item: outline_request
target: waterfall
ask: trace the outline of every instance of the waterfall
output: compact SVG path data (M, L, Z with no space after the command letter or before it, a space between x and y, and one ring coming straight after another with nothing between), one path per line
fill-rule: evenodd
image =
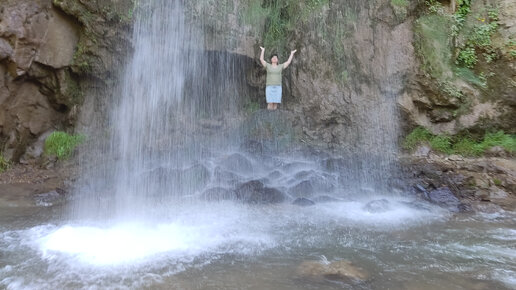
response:
M78 197L73 208L75 217L116 217L122 219L159 215L167 211L167 206L178 201L184 202L197 192L211 174L201 162L218 149L228 150L239 143L238 122L238 107L247 94L243 71L250 64L248 59L231 57L227 53L204 50L202 31L188 23L182 1L157 0L140 2L133 32L133 54L121 76L117 98L109 114L109 127L103 128L110 144L98 152L89 152L86 158L95 159L93 168L86 171L77 184Z

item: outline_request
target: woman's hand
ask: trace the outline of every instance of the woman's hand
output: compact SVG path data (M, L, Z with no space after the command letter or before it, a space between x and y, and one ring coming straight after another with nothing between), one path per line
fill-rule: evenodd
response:
M260 62L264 68L265 66L266 68L266 63L264 59L264 54L265 48L260 46L261 51L260 56Z
M292 50L291 53L292 56L294 54L298 51L296 50Z

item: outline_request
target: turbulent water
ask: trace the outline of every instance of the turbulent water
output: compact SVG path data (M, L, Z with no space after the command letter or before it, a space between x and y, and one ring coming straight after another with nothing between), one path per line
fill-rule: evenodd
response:
M393 169L391 157L377 156L381 151L394 152L397 126L394 119L386 117L396 115L394 105L380 108L388 113L368 116L366 111L357 112L373 129L362 134L357 144L362 144L356 155L338 159L325 153L303 150L275 150L289 147L288 119L282 118L279 112L257 112L248 124L242 121L241 99L252 93L246 89L244 73L253 64L224 53L203 51L203 32L188 25L181 1L144 1L133 30L134 54L121 79L120 96L110 114L110 124L104 129L109 145L85 156L94 159L75 186L76 190L67 205L26 210L3 209L0 213L0 286L9 289L138 289L418 289L500 289L516 287L515 215L502 211L489 215L465 215L457 217L442 208L429 204L387 185ZM368 278L363 281L306 276L299 272L299 265L310 260L328 263L347 259L368 273ZM241 184L250 181L285 194L286 202L274 204L250 204L242 202L234 193ZM315 201L315 205L304 207L292 204L292 199L307 197ZM267 138L247 143L241 128ZM268 128L272 121L277 123L275 128ZM386 90L386 99L393 93Z

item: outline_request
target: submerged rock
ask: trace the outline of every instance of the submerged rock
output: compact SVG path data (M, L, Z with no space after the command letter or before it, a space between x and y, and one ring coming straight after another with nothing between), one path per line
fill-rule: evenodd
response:
M277 189L273 188L265 187L262 181L257 180L254 180L244 183L237 187L235 191L237 199L242 201L246 203L255 204L263 204L280 203L286 200L287 196L282 192Z
M292 204L300 206L311 206L315 205L315 202L309 199L305 198L298 198L294 200Z
M379 199L381 200L374 200L366 204L363 208L365 210L371 213L380 213L388 211L390 208L390 204L388 200L384 199Z
M36 205L39 206L45 206L43 207L53 206L64 202L65 198L64 195L64 191L57 189L52 191L44 193L34 195Z
M342 260L329 263L323 263L319 261L306 261L301 264L297 269L297 274L305 278L318 279L325 279L337 281L350 282L362 282L368 280L370 276L368 272L361 268L353 265L351 262L345 260Z

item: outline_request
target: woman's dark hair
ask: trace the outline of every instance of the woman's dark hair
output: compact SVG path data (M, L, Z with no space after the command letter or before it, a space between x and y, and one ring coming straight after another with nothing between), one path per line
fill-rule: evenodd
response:
M270 59L272 59L275 55L278 59L279 57L277 56L279 55L275 53L271 55Z

